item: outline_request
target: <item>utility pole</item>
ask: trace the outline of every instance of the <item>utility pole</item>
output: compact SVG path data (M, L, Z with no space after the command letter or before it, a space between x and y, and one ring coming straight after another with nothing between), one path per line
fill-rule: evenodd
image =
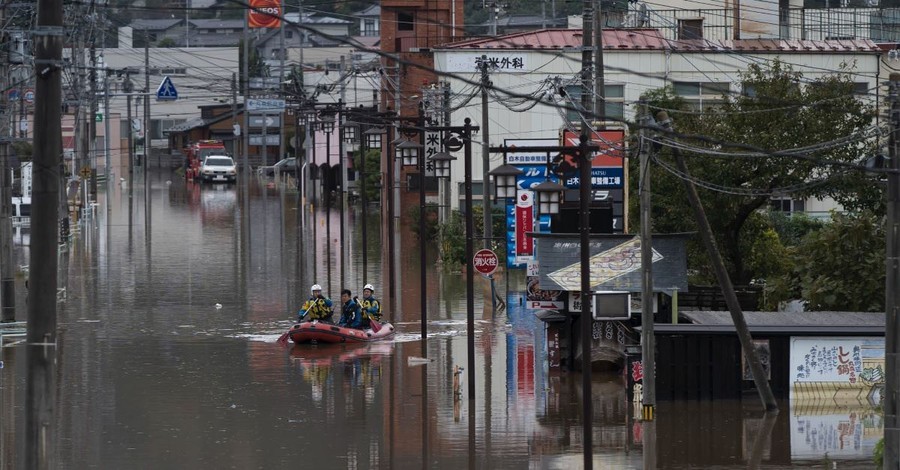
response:
M443 104L444 126L451 126L451 90L449 81L442 82L443 90ZM439 182L444 186L444 197L442 211L443 216L441 220L445 223L450 220L450 183L448 178L438 178ZM442 150L446 152L446 148Z
M765 373L761 364L744 316L734 291L732 283L718 249L695 186L689 178L689 171L684 160L678 148L672 147L678 170L684 175L682 179L697 222L700 235L710 257L718 282L721 287L746 359L750 366L754 382L766 411L773 411L778 409L776 402ZM672 122L665 111L660 111L657 115L657 120L662 128L668 131L673 129Z
M12 244L12 227L11 214L12 184L11 171L9 167L10 147L9 118L9 110L5 108L0 111L0 322L15 322L15 293L14 270L15 262ZM7 89L9 85L9 57L8 48L0 48L0 88ZM6 8L0 8L0 24L5 20Z
M149 201L149 191L147 187L148 172L150 153L151 126L150 103L150 77L149 54L149 34L145 28L144 68L144 76L145 80L144 97L143 140L143 147L144 155L142 161L143 178L145 187L145 199ZM144 229L149 233L149 226Z
M237 115L237 74L233 72L231 81L232 101L232 128L233 130L237 129L238 124ZM239 136L233 134L233 140L232 151L237 161L239 154Z
M479 67L481 74L481 98L483 140L482 145L482 197L483 219L483 248L492 249L493 236L492 232L493 218L492 192L490 182L490 132L488 106L488 90L492 85L489 76L489 62L486 55L482 55ZM492 307L495 311L497 306L494 276L490 276L491 299Z
M33 137L33 183L31 241L31 253L29 275L27 340L25 344L27 364L24 468L41 470L55 468L55 436L56 348L58 266L58 228L62 145L61 126L62 86L63 8L61 0L38 0L36 27L33 32L35 57L35 123Z
M345 100L346 88L344 77L346 67L345 56L340 55L340 94L338 106L336 125L337 125L339 142L338 149L339 153L338 158L338 165L340 172L340 178L341 186L339 211L340 221L339 233L340 233L340 283L343 289L345 287L345 271L347 267L346 260L346 254L347 248L345 242L346 238L345 231L345 213L347 189L347 176L346 153L344 145L343 118L343 112Z
M649 144L645 139L645 128L641 126L639 148L640 167L639 183L641 231L640 229L641 247L642 289L642 312L641 327L642 363L644 371L642 393L643 419L649 421L654 420L655 396L655 346L653 301L654 297L652 271L652 228L651 205L651 184L649 160ZM641 122L645 123L650 122L647 103L642 101L640 104L642 113Z
M92 28L90 40L90 61L91 65L89 75L90 84L89 88L90 92L90 110L88 118L89 156L89 167L91 168L90 187L89 193L95 198L97 193L97 155L96 142L97 132L96 117L98 113L97 90L96 28ZM92 24L94 23L96 13L93 2L89 7Z
M579 153L580 233L581 320L582 362L581 360L583 410L582 414L583 430L583 466L585 470L593 469L592 428L592 359L591 355L592 345L592 309L593 299L590 282L590 232L591 172L591 156L586 150L590 137L590 120L593 101L590 95L594 85L592 68L593 40L593 15L592 0L584 0L583 9L583 34L581 99L582 115L580 142L581 149Z
M898 383L900 383L900 362L897 357L900 352L898 345L898 329L900 321L900 292L897 285L900 281L900 167L898 147L898 134L900 127L900 73L891 73L889 90L891 131L889 144L890 172L888 176L886 211L886 292L885 381L885 390L883 403L884 415L884 469L896 469L900 463L900 435L898 413Z
M594 63L595 71L594 90L593 121L605 120L605 96L604 67L602 29L601 4L601 0L594 0L594 50Z
M112 182L111 165L110 108L109 71L105 68L104 73L104 143L105 165L105 177L107 213L111 213Z

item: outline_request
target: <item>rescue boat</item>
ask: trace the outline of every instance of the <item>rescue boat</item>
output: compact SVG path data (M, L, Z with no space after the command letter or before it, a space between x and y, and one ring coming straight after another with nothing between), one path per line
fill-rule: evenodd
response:
M391 338L395 333L393 325L389 323L381 323L377 330L369 329L364 330L344 327L314 320L314 321L295 324L288 332L288 336L294 344L309 343L362 343L379 341Z

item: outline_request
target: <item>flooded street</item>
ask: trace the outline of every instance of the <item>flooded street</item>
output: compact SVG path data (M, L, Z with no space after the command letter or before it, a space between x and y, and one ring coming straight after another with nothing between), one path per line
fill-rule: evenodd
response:
M128 188L116 183L109 208L102 190L95 219L82 224L71 245L67 276L60 276L67 298L59 306L58 365L56 423L57 468L327 468L570 469L582 466L581 375L547 368L545 327L524 306L524 274L516 272L496 285L510 308L496 313L485 303L484 286L476 281L476 396L474 403L454 392L454 369L467 365L465 280L462 274L437 266L434 252L428 262L428 336L424 353L420 333L418 245L414 235L402 229L398 273L403 289L395 311L385 305L385 317L399 329L394 341L355 345L280 345L275 341L292 323L313 282L321 284L335 303L344 285L357 295L365 283L375 284L378 298L383 276L378 210L368 210L368 272L363 272L360 211L347 209L348 272L340 273L338 209L334 207L330 221L323 209L299 208L297 192L253 185L245 212L239 186L188 185L169 172L153 172L147 198L142 183L135 186L132 210L128 211ZM593 373L593 420L594 468L613 469L670 468L874 468L870 455L881 436L881 415L875 410L850 408L833 403L782 404L778 416L765 416L755 395L740 402L660 402L654 424L635 421L622 373ZM26 369L24 349L4 347L0 375L1 469L20 468ZM24 291L20 291L17 319L25 320ZM20 247L19 265L27 265L27 249ZM424 356L432 361L424 365L414 359Z

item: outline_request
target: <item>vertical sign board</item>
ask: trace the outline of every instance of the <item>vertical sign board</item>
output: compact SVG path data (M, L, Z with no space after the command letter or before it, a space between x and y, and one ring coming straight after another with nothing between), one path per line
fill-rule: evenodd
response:
M533 255L533 242L531 243L532 251L526 254L517 251L520 234L534 230L534 218L538 216L534 207L531 212L533 220L527 221L519 216L523 215L518 208L518 196L516 204L507 204L507 225L508 229L507 252L507 266L511 268L526 268L526 263ZM546 153L524 151L507 153L505 162L523 171L517 178L517 190L530 190L548 178ZM519 147L548 146L558 146L558 139L504 139L504 145L512 149ZM539 223L538 231L549 231L549 216L543 214ZM556 181L555 176L549 175L550 180ZM534 193L532 192L532 207L534 204ZM549 158L553 159L557 154L551 154ZM523 226L527 223L527 227Z
M435 177L435 167L432 157L441 151L441 136L439 132L427 131L429 132L425 132L425 145L424 149L425 157L425 177Z
M534 250L534 239L526 233L533 231L534 219L534 194L532 190L520 190L517 190L515 208L515 230L516 236L515 255L519 263L526 261L533 258Z

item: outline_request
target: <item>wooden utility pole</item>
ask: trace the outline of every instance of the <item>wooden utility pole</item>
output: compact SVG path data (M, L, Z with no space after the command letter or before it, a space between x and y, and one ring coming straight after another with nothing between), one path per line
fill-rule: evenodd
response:
M593 298L590 282L590 208L592 189L591 169L592 159L587 149L587 145L591 138L591 117L595 114L592 112L594 102L591 98L591 91L595 85L593 79L593 13L592 0L584 0L583 9L583 36L581 83L581 99L582 115L579 158L580 230L581 319L580 323L582 354L581 364L582 380L582 413L583 469L588 470L592 469L593 461L592 439L593 435L592 422L592 329L592 312Z
M697 222L702 241L706 248L730 313L746 359L750 366L754 382L760 396L763 405L767 411L773 411L778 409L765 372L761 364L744 316L734 291L732 283L720 254L698 194L692 181L688 179L689 171L679 149L673 147L673 151L679 171L684 175L682 179ZM665 111L657 113L657 120L664 129L673 130L672 122Z
M900 467L900 430L898 430L898 383L900 383L900 361L896 358L900 349L898 345L898 327L900 327L900 290L897 285L900 281L900 161L900 153L897 148L900 127L900 74L893 72L890 76L890 86L889 90L891 131L889 145L890 167L892 171L888 175L886 214L886 303L885 370L885 388L883 396L884 424L884 452L883 468L892 470Z
M41 470L55 468L55 418L54 397L56 390L56 348L58 261L58 224L62 161L61 111L63 26L63 8L61 0L38 0L36 27L33 31L35 89L33 148L33 184L31 238L31 252L29 276L27 341L25 346L27 367L25 417L25 443L24 468Z
M639 146L640 152L639 183L640 205L640 221L642 284L642 309L641 334L643 377L642 382L642 420L653 420L656 400L655 391L655 345L653 301L654 297L652 271L652 229L651 206L651 183L649 161L649 143L644 140L644 126L640 130L641 139ZM649 122L649 114L646 102L641 103L642 122Z
M144 109L143 124L142 128L143 132L143 158L141 159L142 165L143 177L145 188L145 200L149 200L149 191L147 187L147 183L150 152L151 127L150 106L150 77L149 54L149 32L145 29L144 66L144 76L145 80L144 95ZM145 229L149 232L149 226Z
M15 321L15 293L14 270L16 265L12 245L12 186L11 169L9 165L11 137L9 131L9 109L5 108L0 113L0 322L10 322ZM0 86L4 90L8 88L10 74L8 48L0 48ZM6 9L0 9L0 22L4 21Z

